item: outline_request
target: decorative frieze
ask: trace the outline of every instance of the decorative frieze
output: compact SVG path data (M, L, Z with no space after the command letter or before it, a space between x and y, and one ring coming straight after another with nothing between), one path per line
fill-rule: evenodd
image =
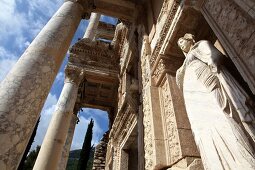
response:
M145 168L146 170L150 170L153 165L153 156L154 152L153 145L153 140L152 131L153 131L152 127L151 114L151 109L150 102L148 96L148 92L144 91L143 96L143 112L144 116L143 120L144 130L144 150L145 156L144 154L145 164Z
M81 39L83 40L79 40L75 45L74 44L70 50L70 53L69 62L74 65L81 67L83 67L85 71L88 70L94 72L102 70L105 73L117 74L115 75L117 76L119 68L119 59L115 54L114 50L110 44L99 41L92 42L87 40L88 39Z
M180 142L178 135L177 124L175 116L175 114L173 106L171 93L169 87L169 85L167 81L165 81L162 86L161 89L161 93L162 99L161 97L162 113L162 118L164 126L164 130L166 141L167 155L169 165L174 163L180 159L182 155L181 153Z
M167 16L163 27L161 31L158 39L156 43L156 45L152 53L150 60L150 66L153 67L156 62L158 56L159 56L161 48L165 40L167 34L171 26L172 22L174 18L178 8L180 7L180 3L179 0L174 0L173 5L172 3L171 8Z
M114 38L115 30L115 25L110 24L100 21L98 25L98 27L96 31L96 38L100 38L104 39L111 40Z

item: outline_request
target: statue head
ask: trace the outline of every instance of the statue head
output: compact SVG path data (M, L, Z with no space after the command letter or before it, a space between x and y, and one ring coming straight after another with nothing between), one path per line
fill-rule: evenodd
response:
M195 36L189 33L186 33L183 37L179 38L178 43L177 43L179 47L180 47L183 52L188 53L190 49L194 44L195 42L194 37Z

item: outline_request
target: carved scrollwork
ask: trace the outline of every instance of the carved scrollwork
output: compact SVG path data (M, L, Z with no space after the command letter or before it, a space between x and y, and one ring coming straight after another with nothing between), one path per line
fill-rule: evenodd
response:
M152 137L152 133L151 133L153 129L152 128L152 123L150 118L151 114L151 109L150 102L147 95L143 93L143 110L144 116L143 120L144 130L144 144L145 162L145 169L147 170L151 169L151 168L153 164L153 148Z
M84 77L84 73L83 69L80 68L75 66L69 65L67 65L65 69L65 83L68 82L74 83L78 86L80 82L83 78Z
M164 125L166 129L165 128L165 133L167 141L166 144L167 150L169 153L169 159L168 157L170 163L173 163L178 160L181 156L181 152L180 143L178 135L177 124L176 126L176 121L173 104L172 103L172 98L169 87L169 85L166 80L161 89L162 100L163 120L165 125Z

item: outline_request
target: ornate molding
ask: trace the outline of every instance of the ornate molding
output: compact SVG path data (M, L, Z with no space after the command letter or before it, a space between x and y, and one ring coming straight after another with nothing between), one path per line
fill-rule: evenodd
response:
M168 154L167 158L169 163L172 164L178 161L182 156L181 150L179 137L175 115L174 109L172 101L172 98L169 86L169 82L165 81L161 88L161 93L162 99L161 97L162 113L162 118L164 126L164 132L167 140L166 141L166 150Z
M98 26L95 32L96 32L96 36L97 38L101 38L111 40L113 39L115 32L115 25L110 24L100 21L99 20Z
M170 1L168 0L164 0L160 13L158 17L157 22L158 24L160 22L164 14L165 15L167 13L169 5L170 5Z
M229 0L222 1L220 0L206 0L202 9L201 12L207 21L210 25L216 35L219 39L222 45L242 76L247 83L254 94L255 94L255 73L254 68L255 64L255 50L254 52L255 45L254 40L255 42L255 28L254 19L237 4Z
M143 94L143 112L144 116L143 120L144 130L144 146L145 168L146 170L150 170L153 165L153 154L154 156L153 142L152 131L153 131L152 127L151 116L151 106L149 98L150 98L150 95L148 95L148 89L146 90L144 90L142 96Z
M70 53L69 62L74 65L84 68L85 73L87 71L91 72L93 69L95 73L99 72L117 75L119 71L119 58L115 53L113 47L108 43L106 43L99 41L94 42L87 39L81 39L70 48Z
M123 137L123 132L125 132L125 130L123 130L128 128L127 124L130 124L127 122L133 121L133 119L137 119L137 116L134 111L132 107L125 102L122 106L122 107L118 112L114 120L114 122L112 126L112 128L110 132L110 137L112 137L116 142L117 137L118 139L117 141L121 141L119 137L119 136L121 133Z
M156 61L162 46L167 36L166 36L172 24L172 22L174 18L178 8L179 8L180 4L180 0L175 0L172 5L169 13L165 21L166 21L160 33L159 38L156 43L156 45L153 52L152 53L150 60L151 69L154 65L155 65Z

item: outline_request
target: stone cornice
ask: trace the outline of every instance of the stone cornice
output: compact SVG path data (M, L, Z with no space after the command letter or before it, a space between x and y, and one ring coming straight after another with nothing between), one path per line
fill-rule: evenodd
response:
M87 68L93 68L94 70L98 70L99 72L103 72L105 71L109 74L114 73L118 73L119 69L119 58L110 44L108 43L103 42L99 41L93 42L95 41L90 41L87 39L83 39L81 40L80 40L71 47L69 51L70 51L69 63L86 69Z

